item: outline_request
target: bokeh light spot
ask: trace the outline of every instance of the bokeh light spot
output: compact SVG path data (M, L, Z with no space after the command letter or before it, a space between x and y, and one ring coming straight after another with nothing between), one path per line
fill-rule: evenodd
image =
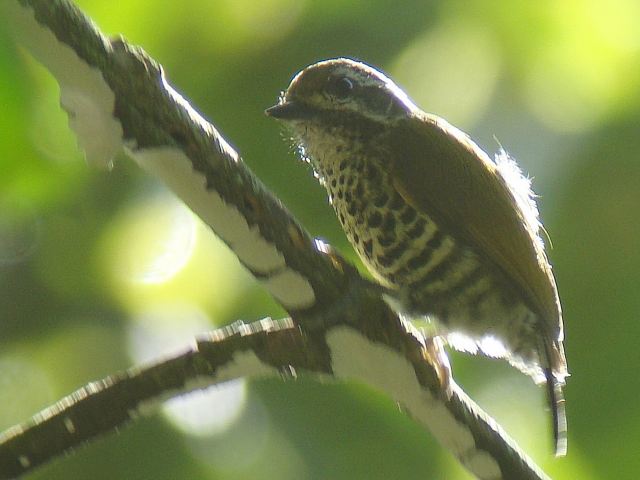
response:
M133 321L128 331L129 352L137 364L185 351L189 346L193 345L195 337L211 328L211 323L206 314L192 305L182 304L171 304L167 305L157 305L133 317ZM197 436L207 436L224 430L240 416L245 406L246 388L245 381L241 379L171 399L163 406L163 412L171 423L183 432Z
M64 164L77 163L82 154L77 145L77 139L69 127L69 115L60 107L60 89L55 79L44 67L33 59L27 57L25 64L29 67L34 90L38 92L34 97L29 110L31 126L29 132L31 141L41 158L49 160L55 163L57 167Z
M204 436L192 436L187 439L195 457L215 473L216 478L275 478L283 480L294 480L312 478L299 451L299 446L292 443L290 436L280 430L279 425L272 423L268 410L257 395L249 395L246 407L241 416L231 429L216 435Z
M265 0L258 2L251 0L225 0L224 3L230 19L237 25L238 30L251 40L258 40L263 45L265 41L269 42L281 37L290 31L305 8L306 0Z
M587 130L594 127L609 113L638 104L637 87L640 75L635 62L640 44L640 31L633 20L640 9L637 2L618 0L604 4L593 0L585 1L573 1L556 3L550 14L555 28L551 30L545 43L540 46L532 60L525 86L525 97L531 110L544 125L561 133L573 133Z
M6 354L0 357L0 406L0 431L9 426L20 421L24 421L54 398L54 388L50 379L46 372L24 354L14 355Z
M7 203L0 203L0 267L19 263L31 256L36 250L41 239L41 227L39 218L34 213L24 209Z
M128 329L128 351L136 363L143 363L157 359L161 355L172 355L182 352L194 344L195 336L211 329L211 322L207 314L194 305L185 303L157 303L138 312L131 317L131 323Z
M116 32L125 32L132 42L144 37L145 47L157 55L159 50L173 51L187 39L195 50L205 51L210 49L218 51L249 50L261 49L287 34L297 23L307 4L306 0L266 0L259 2L251 0L219 0L214 2L206 0L194 0L190 2L162 2L162 9L153 4L144 2L109 2L90 0L82 0L78 2L95 18L101 19L101 27L107 31ZM140 21L141 18L150 18L154 21Z
M124 307L135 313L157 303L178 302L190 303L206 310L217 318L222 318L251 282L250 276L226 245L178 200L168 194L144 198L133 203L115 218L104 234L100 258L101 264L111 282L113 292L120 300Z
M242 378L224 384L193 392L187 395L171 399L165 404L163 411L172 424L185 433L197 436L206 436L218 433L225 430L236 421L244 409L246 401L246 381Z
M492 35L487 29L471 22L462 20L443 24L435 29L431 30L408 46L399 56L391 70L398 83L410 93L410 97L425 111L435 113L466 129L480 118L489 104L501 70L501 57Z
M192 254L195 242L195 220L187 209L169 197L162 196L154 199L147 203L139 204L128 210L120 220L115 241L119 246L116 250L115 274L128 281L135 283L152 284L166 282L182 269Z

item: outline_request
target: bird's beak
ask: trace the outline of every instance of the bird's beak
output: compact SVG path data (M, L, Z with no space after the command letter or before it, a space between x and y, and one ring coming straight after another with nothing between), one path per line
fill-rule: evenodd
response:
M281 120L299 120L307 118L311 115L311 110L301 103L293 100L287 100L289 101L284 101L265 110L265 115Z

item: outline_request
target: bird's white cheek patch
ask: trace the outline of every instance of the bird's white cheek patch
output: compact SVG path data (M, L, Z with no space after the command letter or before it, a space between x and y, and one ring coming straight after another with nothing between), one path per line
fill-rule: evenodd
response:
M79 146L84 152L88 162L93 165L103 167L110 166L113 158L123 147L123 131L120 123L114 116L115 95L104 79L101 72L84 61L68 46L57 39L52 31L40 25L35 18L32 10L22 6L16 1L10 1L4 6L13 27L22 44L26 46L36 59L42 63L55 77L60 87L61 105L68 114L70 127L75 132Z

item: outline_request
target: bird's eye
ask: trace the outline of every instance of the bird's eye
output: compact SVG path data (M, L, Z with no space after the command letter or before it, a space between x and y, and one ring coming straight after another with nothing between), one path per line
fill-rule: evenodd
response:
M349 79L345 77L338 77L331 79L327 86L327 92L331 95L338 99L344 99L350 95L354 87L353 82Z

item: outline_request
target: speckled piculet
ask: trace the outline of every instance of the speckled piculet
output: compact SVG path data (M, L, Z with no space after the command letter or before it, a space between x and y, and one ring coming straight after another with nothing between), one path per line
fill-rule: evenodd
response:
M530 184L507 153L500 149L495 162L464 133L437 116L423 112L386 76L370 66L347 59L334 59L313 64L296 75L276 106L267 109L267 114L288 124L301 156L310 162L325 189L348 238L371 273L406 314L435 317L442 331L469 339L474 348L490 355L504 357L539 383L547 382L557 455L566 452L566 425L562 387L568 374L564 354L561 310L556 284L539 233L541 227Z

